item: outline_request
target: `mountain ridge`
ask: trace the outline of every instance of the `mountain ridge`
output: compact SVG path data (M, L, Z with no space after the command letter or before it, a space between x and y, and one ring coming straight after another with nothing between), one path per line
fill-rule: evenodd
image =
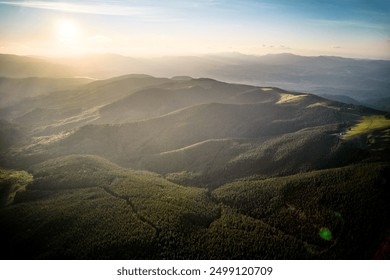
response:
M72 69L62 71L62 76L73 77L78 76L105 79L131 73L143 73L154 76L161 77L187 76L196 78L207 77L227 82L284 88L289 91L305 91L320 95L335 95L334 99L338 100L338 95L344 95L357 101L366 106L373 106L378 109L388 110L387 98L384 105L368 101L376 99L390 97L390 61L386 60L362 59L327 56L301 56L287 53L258 56L233 53L223 54L160 57L156 58L135 58L118 55L106 54L73 58L62 60L52 58L48 60L55 64L62 64L65 69ZM0 59L0 64L5 66L11 64L3 63L4 55ZM0 72L0 76L7 76L6 72ZM28 75L41 72L34 70ZM24 60L21 55L17 60ZM27 62L32 59L27 57ZM76 68L72 65L80 65ZM19 72L20 77L23 72Z
M332 101L307 93L288 92L281 89L249 86L238 84L231 84L203 78L179 80L156 78L149 76L130 75L83 85L68 97L69 102L57 93L52 98L60 97L63 113L54 107L49 111L51 105L60 102L55 99L45 104L47 98L38 99L45 103L39 106L47 109L27 115L32 125L32 135L34 140L25 147L21 146L18 153L21 158L27 162L72 154L90 154L104 157L120 165L137 169L146 169L171 177L186 170L193 181L186 178L179 179L179 183L210 185L215 186L233 178L256 175L264 176L293 174L299 170L310 170L327 167L335 167L368 157L370 153L360 152L360 144L342 144L340 136L347 129L357 123L365 116L386 114L361 106L349 105ZM312 146L319 143L318 156L309 156ZM257 166L261 161L268 161L267 167L253 168L247 165ZM75 101L73 96L77 96L79 110L74 112ZM348 157L345 151L355 151L356 157ZM77 114L64 120L61 114L72 114ZM186 161L192 157L199 157L198 161ZM108 94L114 92L109 98L113 101L107 105ZM43 118L49 112L52 119ZM167 167L166 161L174 163ZM218 180L219 176L227 180ZM215 157L222 157L215 162Z
M389 204L390 120L386 113L363 106L337 102L303 91L290 91L280 88L227 83L210 78L158 78L148 75L127 75L103 80L65 80L63 89L50 90L54 79L45 87L46 80L39 79L40 90L30 94L18 89L18 78L12 81L8 94L15 93L15 102L0 108L0 167L0 237L7 241L0 253L0 258L9 259L250 259L368 259L376 257L386 258L388 252L381 247L390 223Z

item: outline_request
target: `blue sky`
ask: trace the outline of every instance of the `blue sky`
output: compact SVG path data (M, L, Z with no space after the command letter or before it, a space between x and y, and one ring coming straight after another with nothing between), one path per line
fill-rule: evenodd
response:
M240 52L248 54L260 54L288 52L305 55L337 55L351 57L378 58L390 59L390 0L329 0L325 1L311 0L243 0L239 1L227 0L167 0L163 1L151 0L102 1L98 0L80 1L34 1L0 1L0 53L65 56L86 53L106 52L135 56L181 55L226 52Z

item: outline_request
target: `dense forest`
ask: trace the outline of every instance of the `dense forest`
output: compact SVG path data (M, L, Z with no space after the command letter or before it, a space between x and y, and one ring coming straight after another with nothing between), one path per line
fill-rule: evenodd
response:
M390 120L385 112L362 106L333 101L308 93L291 92L278 88L231 84L205 78L195 79L190 77L160 78L144 75L127 75L109 79L94 81L82 78L3 78L0 83L2 101L0 108L0 224L3 246L0 255L1 259L388 259L390 252L387 244L390 228L390 191L388 187L390 172Z

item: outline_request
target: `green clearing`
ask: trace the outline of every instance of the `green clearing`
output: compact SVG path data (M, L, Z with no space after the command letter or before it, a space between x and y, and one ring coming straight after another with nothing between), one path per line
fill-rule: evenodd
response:
M375 131L373 130L382 129L388 127L390 127L390 119L387 119L385 116L381 115L376 115L372 116L366 116L361 119L359 123L354 126L344 134L341 138L344 140L348 140L354 137L359 136L363 134L369 133Z
M28 184L32 182L33 178L30 174L24 171L6 170L0 168L0 207L6 206L12 203L17 192L25 189Z

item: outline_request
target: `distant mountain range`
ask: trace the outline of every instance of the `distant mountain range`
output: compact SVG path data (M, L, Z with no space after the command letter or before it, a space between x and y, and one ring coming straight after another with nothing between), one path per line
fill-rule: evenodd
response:
M3 259L296 259L357 259L388 258L389 251L385 244L390 226L389 187L390 175L390 121L388 113L364 106L331 100L306 91L305 86L319 85L333 87L384 86L388 82L386 61L365 61L328 57L307 58L287 54L258 57L230 54L222 56L167 58L145 61L108 55L94 58L92 65L85 61L68 61L62 77L50 67L60 70L65 61L55 64L35 58L15 58L2 65L2 74L9 72L0 82L0 239L6 240L0 254ZM151 67L174 78L164 78L141 74L131 74L96 80L92 77L136 67ZM226 82L198 76L195 71L202 76L210 72L227 77L237 73L237 81L251 75L268 80L263 86ZM288 84L302 85L303 91L292 91L272 86L278 79ZM9 71L16 60L22 65L26 61L25 73ZM29 70L34 77L25 78ZM371 76L361 80L369 72Z
M293 174L299 170L308 170L345 164L349 160L344 153L349 146L341 143L338 135L357 122L364 116L385 114L379 111L356 105L349 105L333 101L311 94L289 92L275 87L260 87L226 83L204 78L194 79L188 77L160 78L144 75L127 75L104 80L94 81L76 78L72 79L44 78L14 79L2 78L7 87L13 102L0 108L0 117L5 121L18 127L31 142L19 152L24 161L29 162L25 157L31 154L33 162L41 156L50 158L61 155L74 154L95 154L127 167L150 170L165 174L185 171L194 173L193 182L216 185L221 181L253 175ZM305 157L314 143L318 143L316 156ZM189 155L200 155L187 163L183 158L194 158ZM260 168L258 164L267 160L267 165ZM254 168L244 167L250 161ZM61 83L64 89L57 88ZM218 157L218 163L212 162ZM166 161L173 162L169 166Z
M9 77L27 77L34 76L44 77L51 76L71 77L75 76L105 79L111 77L133 73L141 73L161 77L171 77L181 75L191 76L195 78L206 77L228 82L265 86L279 87L291 91L306 92L324 96L339 101L348 101L353 104L361 104L382 110L389 111L390 107L388 100L390 96L390 61L355 59L328 56L308 57L289 54L276 54L261 56L245 55L238 53L208 55L149 58L134 58L110 54L91 55L73 58L55 59L22 57L6 55L0 55L0 76ZM24 66L20 67L22 61Z

